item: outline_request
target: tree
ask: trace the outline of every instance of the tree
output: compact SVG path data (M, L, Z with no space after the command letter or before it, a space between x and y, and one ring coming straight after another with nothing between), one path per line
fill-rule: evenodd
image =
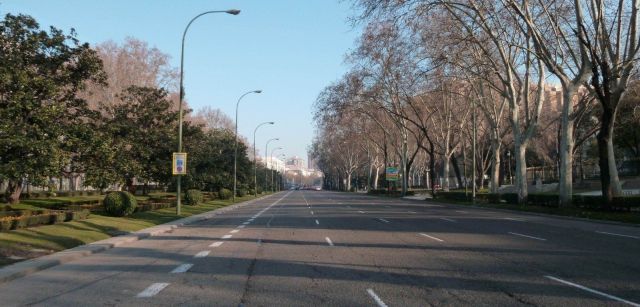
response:
M171 110L172 102L167 99L168 94L165 90L146 87L131 86L118 96L122 103L110 106L104 106L103 110L106 115L104 129L109 132L110 146L115 152L117 157L112 166L119 183L123 184L130 191L134 191L134 178L141 182L154 181L168 183L171 177L170 169L171 157L175 142L175 128L177 124L177 112Z
M10 203L18 203L24 181L34 184L44 184L49 176L59 174L60 166L68 163L71 154L64 150L62 141L69 140L73 130L88 121L86 100L78 98L78 93L84 88L86 81L103 82L102 64L95 52L86 44L81 44L75 37L75 31L68 34L53 27L48 31L40 30L39 25L33 18L25 15L15 15L7 14L0 24L0 179L8 182L7 199Z

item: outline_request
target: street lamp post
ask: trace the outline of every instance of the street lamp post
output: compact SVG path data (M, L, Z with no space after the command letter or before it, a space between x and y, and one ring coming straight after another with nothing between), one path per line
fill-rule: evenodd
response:
M218 13L225 13L233 15L238 15L240 12L240 10L232 9L233 10L215 11L210 11L204 12L196 16L190 20L185 29L182 36L181 52L180 73L179 106L179 117L178 148L178 152L182 152L182 135L183 113L182 109L184 94L183 78L184 74L184 54L185 40L187 32L193 22L198 18L202 16L207 14ZM181 175L178 175L177 182L177 201L176 214L179 215L181 214Z
M267 167L267 160L268 146L271 141L277 141L280 139L278 138L273 138L271 139L270 139L266 142L264 155L266 156L264 157L265 163L265 176L264 191L266 192L268 189L267 183L268 173L266 169Z
M267 124L272 125L275 123L273 122L266 122L259 124L254 130L253 140L254 160L254 196L257 197L257 168L256 149L256 133L259 127L260 127Z
M286 154L281 154L277 157L283 159L283 174L286 168L285 163ZM277 186L276 191L280 191L281 189L281 181L283 180L278 181L276 176L276 180ZM283 177L282 172L281 174L281 180Z
M260 93L263 91L259 90L254 90L245 93L239 97L239 98L236 105L235 120L235 135L234 158L234 179L233 198L232 200L235 204L235 200L237 191L237 167L238 133L238 113L239 105L243 97L249 94L254 93Z
M272 164L271 173L271 186L272 192L275 192L275 189L273 183L273 166ZM274 151L279 150L284 148L280 147L276 147L278 148L274 148L271 152L270 158L270 162L273 163L273 155Z

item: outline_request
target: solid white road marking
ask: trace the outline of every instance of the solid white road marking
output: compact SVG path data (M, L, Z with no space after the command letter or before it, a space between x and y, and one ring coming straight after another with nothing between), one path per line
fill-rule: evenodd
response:
M319 224L319 222L316 218L315 222L318 226Z
M469 212L466 211L458 210L454 211L456 212L465 214Z
M194 258L203 258L209 255L210 251L203 251L199 252L195 255L194 254Z
M325 238L327 242L330 246L334 246L334 245L330 238L329 237L325 237Z
M542 241L546 241L546 239L532 236L522 234L513 232L507 232L510 234L523 237L529 238Z
M630 301L611 295L602 292L577 284L557 278L552 276L546 275L545 277L552 280L586 291L602 296L603 296L612 300L628 304L632 306L640 307L640 304Z
M366 212L362 211L358 211L359 213L363 213L364 214Z
M232 235L225 235L221 238L224 239L228 239L232 237Z
M215 242L209 245L209 247L217 247L221 246L224 242L220 241L216 241L218 242Z
M241 229L247 227L244 225L240 225L236 227L239 229Z
M378 296L374 291L375 290L368 288L370 289L367 289L368 294L371 296L379 307L387 307L387 306Z
M188 270L194 265L189 263L185 263L180 265L170 272L171 273L175 273L173 274L180 273L184 273L188 271Z
M425 237L427 237L440 242L444 242L444 240L428 235L424 233L421 233L419 234Z
M236 233L240 231L237 229L233 230L231 230L230 233Z
M141 292L137 294L137 296L135 297L142 298L146 298L155 296L157 294L169 285L169 283L154 283Z
M600 231L596 231L596 233L604 234L608 235L624 237L638 239L640 239L640 237L628 235L613 233Z
M408 211L408 213L414 214L417 212L412 211Z
M457 222L455 220L447 218L440 218L440 219L451 222Z
M391 223L387 220L382 218L378 218L378 220L379 220L386 223Z

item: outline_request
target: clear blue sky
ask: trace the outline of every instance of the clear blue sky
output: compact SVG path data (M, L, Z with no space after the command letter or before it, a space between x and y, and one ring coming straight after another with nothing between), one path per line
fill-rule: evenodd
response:
M344 55L352 46L360 31L352 28L347 19L352 13L350 1L330 0L249 0L245 1L163 0L0 0L0 14L19 13L31 15L44 27L52 25L67 31L72 27L76 29L79 39L94 44L109 40L121 42L128 36L143 40L171 55L173 66L179 67L181 35L188 21L197 14L209 10L241 9L241 15L213 14L199 18L190 28L185 49L185 80L186 98L194 109L207 105L219 108L233 118L236 100L244 92L255 89L263 89L263 94L245 96L240 106L239 133L252 140L254 127L263 121L276 121L276 126L262 126L257 135L257 147L263 151L267 138L278 137L282 140L278 144L287 156L296 155L306 158L306 148L310 144L313 134L311 107L319 92L327 85L341 76L347 68L343 63Z

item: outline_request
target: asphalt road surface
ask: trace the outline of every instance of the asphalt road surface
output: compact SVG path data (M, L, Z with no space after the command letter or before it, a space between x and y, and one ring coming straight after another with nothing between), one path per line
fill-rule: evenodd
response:
M135 242L58 266L0 285L0 305L73 306L178 306L426 306L435 305L458 306L506 306L529 305L552 306L640 306L640 228L413 201L373 197L349 193L306 191L286 191L198 223L176 229L172 232Z

